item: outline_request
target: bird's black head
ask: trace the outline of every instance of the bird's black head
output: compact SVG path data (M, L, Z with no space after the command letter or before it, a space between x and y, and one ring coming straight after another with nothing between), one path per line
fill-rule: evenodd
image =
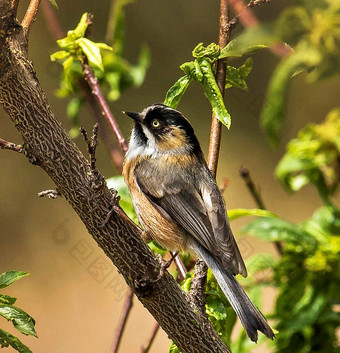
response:
M137 146L142 146L163 152L178 152L182 151L187 153L190 152L195 153L201 150L193 129L188 120L178 111L163 104L157 103L146 108L140 113L124 112L135 121L135 127L134 127L130 144L133 143Z

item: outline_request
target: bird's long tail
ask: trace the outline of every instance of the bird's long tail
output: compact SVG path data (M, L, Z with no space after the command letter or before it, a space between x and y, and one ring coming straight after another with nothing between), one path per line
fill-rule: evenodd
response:
M251 341L257 342L258 336L258 330L265 334L268 338L273 339L275 336L272 330L263 316L251 301L241 286L237 281L233 275L222 269L218 262L213 257L208 250L207 250L196 242L193 247L197 255L203 259L211 270L225 295L238 316Z

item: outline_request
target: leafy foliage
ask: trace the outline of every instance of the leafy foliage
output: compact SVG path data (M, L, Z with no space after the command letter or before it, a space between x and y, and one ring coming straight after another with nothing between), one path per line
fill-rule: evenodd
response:
M16 337L9 333L4 330L0 329L0 348L8 347L10 346L17 351L21 353L32 353L32 351L26 346Z
M298 190L309 182L313 183L317 188L323 200L327 203L330 196L334 194L338 182L339 176L338 172L340 155L340 109L335 109L328 114L323 124L310 124L300 131L297 138L292 140L287 146L287 151L277 167L276 174L288 190L293 191Z
M331 353L340 351L337 345L336 330L340 323L340 313L334 308L340 304L340 209L331 203L329 198L334 192L339 183L339 140L340 136L339 121L339 110L334 110L327 117L325 123L317 125L311 124L300 131L298 137L288 144L287 151L277 168L277 175L289 190L296 191L308 183L313 184L317 189L325 205L315 211L311 218L297 225L290 223L279 218L258 218L245 227L244 231L255 235L266 241L279 241L282 246L282 253L280 259L272 263L268 262L269 275L264 282L260 280L249 284L254 288L265 285L277 288L278 293L272 318L275 319L278 332L274 345L277 352L304 352L312 353L320 352ZM251 275L257 277L258 270L255 265L255 273Z
M340 40L340 2L337 0L321 0L317 1L301 0L296 0L296 6L287 7L281 14L272 29L264 27L261 28L264 38L267 38L269 42L275 42L275 38L288 43L293 47L294 51L287 57L283 58L273 74L268 88L266 100L262 114L262 124L270 139L273 144L277 143L278 133L284 117L284 103L289 81L291 77L303 70L310 72L307 76L310 82L314 82L332 77L340 73L340 64L339 60L340 48L338 44Z
M123 91L131 87L139 87L144 80L145 75L150 62L150 55L147 47L143 45L136 65L133 65L123 58L124 39L124 6L133 1L129 0L119 0L115 2L113 37L112 40L112 46L102 43L95 43L86 37L89 26L91 22L91 17L88 13L83 14L79 23L75 29L68 32L66 37L57 41L61 50L51 55L51 61L61 61L63 65L63 72L60 87L57 93L58 97L63 98L71 98L67 110L68 115L72 122L71 137L76 137L79 133L78 129L79 125L79 112L85 101L84 96L84 91L87 87L82 75L82 69L80 64L86 58L93 70L103 89L106 93L109 100L114 101L119 99Z
M17 330L26 335L31 335L37 337L35 329L35 320L23 310L13 305L16 301L16 298L6 295L0 294L0 315L9 321L11 321L13 325ZM1 348L10 346L19 352L24 353L31 353L30 349L23 344L18 338L5 331L0 328L0 346ZM28 275L28 273L20 271L10 271L0 274L0 288L4 288L10 285L14 282L23 277Z
M299 225L285 224L279 225L275 218L259 218L255 220L246 227L245 231L250 232L268 241L279 240L283 245L283 253L281 257L272 267L273 275L268 285L279 288L273 315L277 322L276 327L279 332L275 344L279 352L335 352L336 336L336 328L340 323L340 314L334 310L334 306L340 304L340 275L338 270L340 266L340 228L334 229L331 225L333 220L329 216L329 212L339 217L340 210L334 208L330 210L328 205L315 212L312 218Z
M176 108L189 85L193 80L201 84L204 90L204 93L210 104L213 112L217 119L223 123L228 128L230 128L231 122L231 117L224 103L223 97L218 87L215 77L215 69L214 65L218 59L223 59L234 56L236 57L245 55L266 47L258 38L252 38L252 42L248 42L246 46L240 45L239 38L236 38L221 50L216 43L212 43L206 47L201 42L196 46L192 53L195 61L186 62L180 66L181 70L186 74L178 80L168 91L165 98L164 104ZM234 87L247 90L247 85L245 80L252 68L252 59L248 58L242 66L238 68L228 65L226 69L226 88Z

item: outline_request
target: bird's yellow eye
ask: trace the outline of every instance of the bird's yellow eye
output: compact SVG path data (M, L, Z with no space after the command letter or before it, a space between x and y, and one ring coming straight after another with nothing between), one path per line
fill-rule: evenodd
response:
M151 122L152 127L156 128L160 126L160 124L159 120L155 119Z

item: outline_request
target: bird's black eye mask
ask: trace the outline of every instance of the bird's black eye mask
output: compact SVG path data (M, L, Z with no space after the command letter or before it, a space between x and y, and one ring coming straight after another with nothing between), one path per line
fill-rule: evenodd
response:
M134 129L135 131L135 138L138 145L146 145L147 143L147 137L146 137L142 127L140 123L136 122L135 125Z

